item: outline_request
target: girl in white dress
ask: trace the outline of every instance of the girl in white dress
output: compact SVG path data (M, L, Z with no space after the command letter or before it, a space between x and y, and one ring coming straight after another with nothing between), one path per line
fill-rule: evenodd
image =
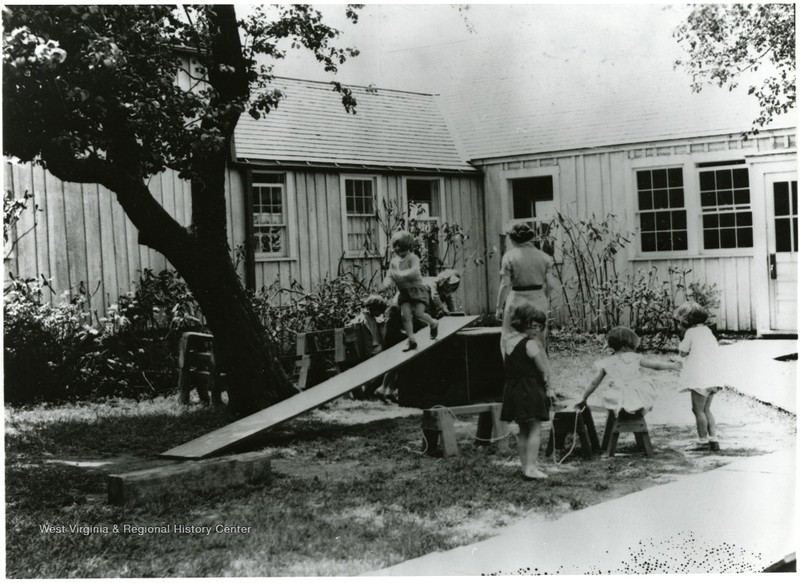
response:
M644 414L651 410L657 395L656 388L650 380L643 377L641 367L659 370L675 370L680 368L680 364L651 359L635 352L639 344L639 337L631 329L624 327L615 327L610 330L607 336L608 346L614 351L613 355L598 361L594 365L598 372L585 391L581 400L575 405L575 409L583 409L589 396L606 380L601 405L618 416L621 410L632 414L642 409Z
M686 302L675 311L674 317L683 335L679 348L679 354L685 358L680 378L682 388L680 392L689 392L691 396L692 410L695 417L699 441L693 449L697 451L709 449L713 451L720 451L716 421L710 409L714 394L725 384L724 377L727 368L721 364L718 342L712 332L705 324L709 316L708 311L695 302Z

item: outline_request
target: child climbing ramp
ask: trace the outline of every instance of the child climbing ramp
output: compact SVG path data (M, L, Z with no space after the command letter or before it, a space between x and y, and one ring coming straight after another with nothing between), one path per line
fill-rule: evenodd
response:
M241 443L254 438L271 428L334 399L350 392L364 384L410 361L435 344L434 340L420 337L418 350L411 352L404 352L401 345L390 348L318 385L256 413L182 445L162 453L162 457L185 459L200 459L230 451ZM452 316L441 320L439 339L444 340L477 319L477 316Z

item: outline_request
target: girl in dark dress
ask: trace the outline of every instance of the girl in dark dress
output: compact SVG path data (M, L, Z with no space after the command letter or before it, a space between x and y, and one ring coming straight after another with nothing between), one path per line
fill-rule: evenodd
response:
M544 479L548 477L538 468L538 459L542 422L549 420L549 410L548 383L550 375L550 366L541 338L546 322L546 314L527 303L515 307L510 317L510 325L513 330L504 340L503 348L505 359L505 382L501 415L501 420L508 422L514 421L519 425L518 448L523 474L526 479Z

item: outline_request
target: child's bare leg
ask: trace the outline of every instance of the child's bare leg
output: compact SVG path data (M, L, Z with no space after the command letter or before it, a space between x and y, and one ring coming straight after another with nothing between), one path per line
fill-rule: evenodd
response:
M421 303L416 303L414 307L414 316L426 323L430 327L431 333L431 337L434 338L436 337L436 331L438 327L438 321L425 311L427 307Z
M706 397L695 391L691 391L692 407L692 411L695 417L698 435L701 441L706 441L708 437L708 422L705 411L707 397Z
M706 401L704 407L704 414L706 418L707 422L707 426L708 436L710 440L716 441L717 431L717 425L714 417L710 410L711 403L714 395L713 392L707 396Z
M541 438L541 432L542 422L538 420L531 420L520 425L520 437L519 442L524 444L519 447L520 456L524 475L529 478L542 479L548 477L538 467L538 461Z
M390 395L394 390L396 386L397 375L397 371L392 371L385 374L383 378L382 384L375 392L376 395L382 398Z
M409 343L413 343L416 344L416 340L413 328L413 309L411 303L404 303L400 305L401 314L403 325L407 335Z

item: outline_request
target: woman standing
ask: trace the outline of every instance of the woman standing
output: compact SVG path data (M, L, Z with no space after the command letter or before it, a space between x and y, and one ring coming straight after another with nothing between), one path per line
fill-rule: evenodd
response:
M533 242L534 232L527 224L520 223L513 226L508 233L508 238L514 246L504 254L501 263L501 278L498 294L496 317L502 319L501 346L505 346L505 338L514 332L510 323L511 315L516 307L526 303L533 306L545 314L549 313L549 298L559 285L553 274L553 258L536 247ZM541 335L545 349L547 348L547 327Z

